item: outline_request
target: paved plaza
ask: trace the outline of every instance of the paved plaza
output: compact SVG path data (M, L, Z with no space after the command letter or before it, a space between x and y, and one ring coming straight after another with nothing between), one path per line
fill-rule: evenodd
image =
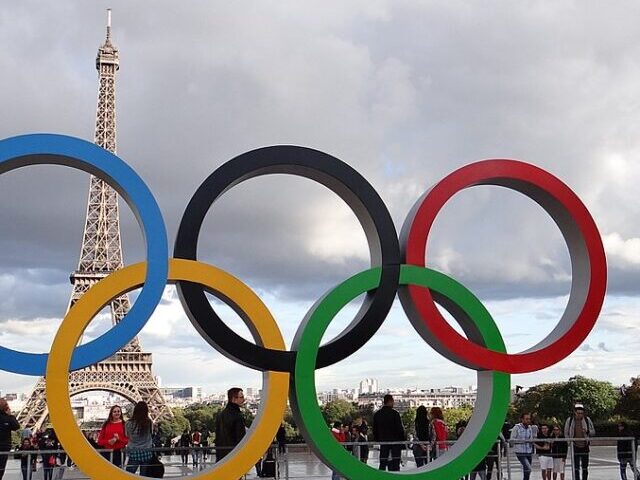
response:
M280 460L280 479L330 479L332 472L325 466L310 452L299 450L293 451ZM620 478L618 463L616 459L615 446L594 446L590 456L589 480L615 480ZM174 478L194 475L194 469L190 467L183 467L180 462L180 457L172 455L163 457L166 469L165 478ZM503 461L503 479L522 480L520 465L515 457L510 457L509 462ZM19 464L16 460L10 460L4 479L9 480L20 480ZM66 480L78 480L88 478L75 468L66 468L62 478ZM415 467L411 454L406 451L403 454L403 470L408 470ZM538 462L534 455L534 470L531 476L532 480L541 478ZM377 451L373 451L369 462L370 466L377 466ZM39 464L39 470L33 475L32 480L43 480L43 475ZM247 480L258 479L255 469L246 476ZM567 465L566 480L572 479L570 465ZM628 477L632 478L629 470ZM54 479L59 478L54 475Z

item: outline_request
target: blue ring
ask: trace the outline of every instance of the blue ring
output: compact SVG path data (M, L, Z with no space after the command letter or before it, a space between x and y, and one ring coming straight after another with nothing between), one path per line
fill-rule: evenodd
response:
M0 140L0 174L28 165L47 164L63 165L85 171L109 183L125 200L134 213L143 232L147 256L147 268L144 286L129 313L116 325L98 338L77 347L72 357L71 370L77 370L99 362L111 356L133 339L142 329L159 303L167 281L168 269L168 248L166 228L158 205L149 189L135 171L117 156L89 142L73 137L49 134L32 134ZM45 374L48 354L26 353L0 346L0 370L27 375L41 376Z

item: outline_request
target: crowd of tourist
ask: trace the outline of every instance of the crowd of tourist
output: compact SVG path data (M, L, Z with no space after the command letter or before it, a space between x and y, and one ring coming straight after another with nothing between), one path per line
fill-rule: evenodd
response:
M571 458L574 480L588 480L591 442L596 433L593 421L585 413L584 405L576 403L572 414L562 423L533 423L531 413L523 412L518 423L511 427L507 423L492 448L464 479L491 480L494 472L499 479L499 458L512 451L521 465L523 480L530 480L534 456L537 456L542 480L565 480L567 460ZM371 428L364 418L349 423L335 422L330 430L334 438L363 463L368 463L372 443L379 445L378 469L400 472L403 450L410 447L417 467L421 467L443 455L464 432L468 422L462 420L453 425L447 425L441 407L418 407L413 424L407 429L394 405L393 395L384 395L382 407L374 413ZM157 446L147 404L139 401L134 407L131 418L125 421L122 408L117 405L111 407L107 419L96 434L87 435L87 440L113 464L144 476L161 478L165 471L153 447ZM210 456L210 439L215 438L215 460L221 461L244 437L246 428L241 409L245 399L241 389L233 388L228 391L228 405L216 416L215 433L204 427L185 430L173 447L180 453L183 466L188 466L190 453L194 471ZM53 428L33 432L27 428L20 431L21 440L13 455L20 463L23 480L28 480L40 465L43 480L56 480L62 477L65 466L71 466L73 461L64 453ZM635 466L635 440L627 424L622 421L618 423L617 455L621 480L627 480L627 470L631 470L633 480L640 480L640 474ZM6 400L0 397L0 480L2 480L12 444L11 433L21 429ZM284 426L280 427L275 440L281 453L286 451ZM271 472L262 472L264 461L255 466L260 477ZM341 479L339 472L332 472L332 480ZM268 460L275 464L270 451ZM407 436L407 430L414 432Z
M521 464L523 480L529 480L532 472L533 459L537 455L542 480L565 480L567 459L572 458L573 476L574 480L588 480L590 444L596 433L593 422L585 413L584 405L576 403L573 413L562 424L533 423L531 413L523 413L520 417L520 422L513 426L506 424L486 457L477 464L465 479L491 480L494 474L498 477L500 456L506 455L510 450ZM334 437L363 461L368 462L369 446L358 446L361 442L379 443L380 452L378 466L379 470L400 471L403 450L408 445L412 451L416 466L421 467L445 453L453 442L461 437L468 423L463 420L454 425L446 425L442 411L438 406L428 410L423 405L417 408L414 424L405 429L398 411L394 409L393 395L385 395L382 406L373 416L372 435L366 435L369 428L365 420L360 419L361 423L351 425L335 422L332 429ZM617 436L624 439L617 441L617 456L619 463L621 480L628 480L627 469L632 472L631 479L640 480L640 472L635 468L634 442L632 433L625 422L619 422ZM338 472L333 472L332 480L337 480L341 478ZM412 435L406 436L406 430L414 431Z
M140 401L135 404L130 418L125 421L122 408L118 405L112 406L105 421L98 432L85 434L87 441L99 451L103 457L118 467L124 467L128 472L154 478L161 478L164 474L164 467L155 448L159 446L154 434L154 428L147 403ZM20 430L20 426L5 399L0 398L0 480L3 478L10 452L13 448L12 441L12 432L20 431L21 443L14 449L13 457L20 460L21 469L23 480L29 480L40 465L43 472L42 476L44 480L57 480L63 476L65 466L72 466L72 460L65 454L54 430L50 428L33 432L29 429ZM246 427L240 408L244 403L243 391L239 388L233 388L228 390L228 402L224 409L217 415L215 425L215 450L216 462L221 460L244 438ZM177 447L182 457L182 463L186 466L190 452L195 471L209 454L209 441L211 434L207 428L196 428L192 431L186 430L180 438ZM262 462L256 466L260 475Z

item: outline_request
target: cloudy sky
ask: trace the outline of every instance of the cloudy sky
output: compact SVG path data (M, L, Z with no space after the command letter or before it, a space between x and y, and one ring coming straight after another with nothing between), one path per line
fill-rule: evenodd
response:
M483 158L516 158L539 165L564 180L588 206L603 236L609 264L609 286L603 313L586 342L566 360L543 371L514 378L521 385L565 379L577 373L622 384L638 373L636 357L640 342L640 204L637 200L640 146L640 6L635 2L486 2L379 0L341 2L97 1L34 2L26 1L4 3L0 13L0 92L4 114L0 116L0 138L35 132L56 132L92 140L97 90L95 51L104 38L105 8L113 7L113 41L120 48L121 66L117 82L118 152L148 183L163 210L172 244L182 212L195 189L219 165L245 151L265 145L296 144L320 149L353 165L379 191L399 229L410 206L431 185L456 168ZM251 180L227 192L210 212L200 239L200 258L229 271L255 289L273 312L289 343L304 312L329 288L369 266L366 239L356 219L343 202L321 186L296 177L274 176ZM541 208L520 194L496 187L476 187L454 196L437 218L429 244L429 265L459 279L483 300L499 324L511 353L524 350L550 333L564 309L570 287L570 260L559 230ZM46 351L65 312L71 288L67 276L78 264L89 176L70 169L40 166L14 171L0 176L0 343L28 351ZM380 333L349 359L318 372L318 388L353 387L364 377L377 377L383 387L474 385L475 374L439 356L416 335L397 303ZM154 353L154 370L166 384L197 384L209 392L225 390L231 384L259 387L260 375L226 360L200 338L183 313L174 289L168 288L161 306L140 335L144 348ZM121 212L125 262L144 260L142 239L131 212L125 204ZM0 372L0 391L28 391L36 379ZM326 336L338 334L358 306L354 303L337 318ZM88 339L109 327L104 314L89 327ZM225 320L245 336L249 331L226 309Z

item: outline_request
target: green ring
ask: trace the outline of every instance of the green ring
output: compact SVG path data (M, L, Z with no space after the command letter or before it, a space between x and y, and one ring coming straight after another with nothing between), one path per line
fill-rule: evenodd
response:
M320 459L331 468L350 480L388 480L397 475L413 480L456 480L470 472L486 456L498 437L510 403L510 374L493 371L478 371L478 394L475 408L464 435L444 454L420 469L395 473L378 470L363 463L335 441L318 407L315 383L315 369L317 353L324 333L335 316L344 306L361 294L374 289L379 285L381 268L373 268L355 275L332 290L311 309L294 340L294 349L298 352L293 378L291 406L298 424L306 440ZM462 285L445 275L426 268L407 265L401 265L400 285L412 284L429 288L445 297L467 316L487 347L496 351L507 352L502 337L493 319L478 299Z

